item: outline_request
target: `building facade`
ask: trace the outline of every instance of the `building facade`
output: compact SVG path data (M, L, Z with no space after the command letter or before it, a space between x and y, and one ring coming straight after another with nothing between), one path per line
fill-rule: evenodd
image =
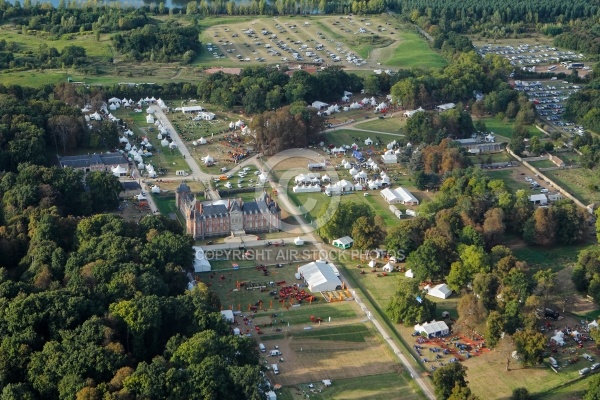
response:
M186 233L191 235L196 239L203 239L209 237L233 235L237 236L248 233L278 232L281 228L281 210L277 203L265 192L257 200L245 202L241 199L229 199L214 201L202 202L196 199L187 185L183 182L176 190L176 203L185 220Z

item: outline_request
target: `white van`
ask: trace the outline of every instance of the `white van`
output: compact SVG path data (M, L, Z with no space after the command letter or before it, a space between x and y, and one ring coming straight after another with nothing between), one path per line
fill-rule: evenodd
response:
M549 357L549 360L550 364L553 368L557 368L559 367L557 362L555 358L551 357Z
M272 369L274 374L277 375L279 374L278 365L276 364L272 364Z
M259 347L260 351L264 353L265 351L266 353L266 348L264 344L263 343L259 343Z

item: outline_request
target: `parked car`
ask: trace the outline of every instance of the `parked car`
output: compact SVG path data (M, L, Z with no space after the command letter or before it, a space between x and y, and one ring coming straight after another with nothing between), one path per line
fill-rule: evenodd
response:
M588 361L592 362L594 361L592 356L588 354L583 354L582 357Z
M590 370L595 370L600 368L600 363L596 363L592 364L590 368L592 369Z
M584 375L590 372L591 371L590 368L586 368L588 367L581 369L580 368L579 373L580 375Z

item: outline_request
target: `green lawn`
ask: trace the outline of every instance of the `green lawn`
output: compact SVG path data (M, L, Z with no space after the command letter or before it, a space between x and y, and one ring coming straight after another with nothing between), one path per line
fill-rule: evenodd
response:
M426 399L419 390L415 390L415 386L414 382L407 373L398 374L396 373L389 373L387 374L375 375L336 380L333 382L332 386L327 388L320 393L311 393L310 398L314 400L364 399L375 400L403 400ZM284 388L278 394L278 399L285 400L294 400L300 398L294 396L291 388Z
M183 225L183 217L180 212L177 208L175 201L175 197L173 196L152 194L155 203L160 213L168 218L169 218L174 214L179 222Z
M496 163L513 161L514 160L508 153L503 151L504 152L489 154L470 155L469 157L473 164L483 164Z
M337 146L344 145L350 145L355 142L360 147L365 147L364 142L369 137L375 144L382 143L381 150L386 150L383 146L394 140L401 138L401 136L386 134L381 134L359 130L339 128L324 133L323 137L326 144L333 144Z
M356 126L356 128L360 129L392 133L401 133L402 127L406 124L406 120L402 120L398 118L386 118L382 119L378 118L359 123Z
M565 165L570 165L577 164L579 163L580 157L577 153L569 151L565 152L558 152L554 154L567 164Z
M381 64L402 68L425 67L440 68L446 65L446 60L440 54L433 51L429 46L426 40L414 32L406 30L404 31L395 31L400 34L400 44L394 48L392 53L388 55L382 52Z
M568 169L549 171L544 172L544 174L585 204L600 203L600 179L599 172L583 168L578 168L574 169Z
M565 265L576 261L579 252L594 246L591 244L579 244L581 245L564 246L560 246L552 248L551 249L531 246L526 246L514 249L513 252L517 259L527 262L531 266L535 268L550 268L556 271L563 269Z
M541 400L550 400L581 399L587 390L589 385L589 379L577 379L574 383L557 388L540 395L538 395L534 398Z
M329 328L320 329L316 331L308 330L294 334L294 337L307 338L312 338L329 341L338 341L365 342L365 338L373 336L373 334L367 326L363 324L356 324L352 325L347 325Z
M488 132L492 132L497 135L510 139L513 134L514 125L514 121L510 121L506 122L495 118L490 117L488 118L481 118L480 120L484 122L486 126ZM543 136L543 133L536 128L536 127L532 125L528 125L524 127L526 127L531 136Z
M527 191L531 191L530 184L526 181L519 175L515 176L515 172L511 169L503 169L501 170L484 170L484 173L492 179L499 179L503 181L508 189L513 193L516 193L517 191L522 189ZM518 177L522 178L523 179L518 179Z
M541 160L539 161L528 161L532 166L539 169L540 168L551 168L556 167L556 164L549 160Z

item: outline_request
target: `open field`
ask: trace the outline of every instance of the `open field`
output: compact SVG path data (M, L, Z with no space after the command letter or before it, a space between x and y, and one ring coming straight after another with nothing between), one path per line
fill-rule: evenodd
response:
M545 248L529 246L521 246L513 249L513 253L518 259L526 262L531 266L535 268L550 268L556 271L560 270L565 267L565 265L575 262L579 252L593 246L593 244L584 244L568 246L560 246L553 248Z
M512 138L514 126L514 121L510 121L506 122L502 120L495 118L480 118L479 120L483 121L485 124L488 132L492 132L497 135L501 136L508 139ZM532 136L543 136L543 132L539 131L534 125L528 125L524 127L526 127L531 137Z
M556 164L549 160L540 160L538 161L528 161L532 166L538 169L541 168L552 168L556 167Z
M278 375L270 374L273 383L278 383L284 386L297 385L302 383L319 382L324 379L334 380L401 371L401 367L395 362L390 351L377 335L369 323L356 322L331 327L326 324L307 326L308 330L304 329L287 334L284 339L272 340L262 340L268 350L277 346L282 353L282 357L285 362L267 357L265 363L278 362L279 371Z
M326 144L333 144L337 146L344 145L350 145L355 142L360 147L364 147L364 141L369 138L373 141L375 145L379 142L382 146L403 137L402 135L398 134L375 133L356 129L350 129L341 127L328 131L323 134L323 138ZM383 146L382 150L386 148Z
M392 17L384 15L375 17L361 18L342 16L318 16L258 18L241 22L239 18L223 18L219 24L213 19L201 35L201 41L213 51L205 51L194 61L195 65L228 67L264 63L270 64L296 61L291 53L298 53L302 61L309 62L319 57L326 63L336 64L329 52L335 53L340 59L337 63L351 69L373 69L379 65L404 68L408 68L416 66L439 67L444 65L444 59L429 48L425 40L401 25ZM346 60L346 56L352 52L368 62L361 65ZM276 45L280 40L288 46L282 49ZM315 55L305 55L308 51ZM323 45L317 50L317 44ZM251 28L253 33L246 32Z
M364 399L375 400L401 400L424 399L424 397L413 389L414 384L407 373L387 373L389 374L372 375L347 379L336 379L331 387L323 388L320 392L310 392L310 398L314 400L330 400L337 399L360 400ZM299 390L284 388L278 395L278 399L285 400L297 400L305 398L305 393L309 393L308 385L299 385ZM321 390L321 386L317 384L317 387Z
M378 118L359 123L354 126L358 129L392 133L401 133L401 129L406 125L406 120L399 117L394 117L390 118L386 118L382 119Z
M532 192L530 184L520 175L521 170L517 168L505 168L507 169L495 170L484 170L484 173L492 179L499 179L503 181L508 189L514 194L519 190L524 190L528 192Z
M396 47L392 47L381 49L378 55L383 65L401 68L419 68L428 67L439 68L446 65L446 61L439 54L432 52L425 40L415 32L409 32L407 27L407 31L402 33L402 41Z
M471 162L476 165L481 164L503 163L506 162L515 161L507 152L503 151L498 153L489 153L474 155L469 155Z
M567 151L563 152L559 152L553 153L558 157L563 161L564 161L567 166L570 165L578 164L580 159L580 157L577 153L570 151Z
M599 189L600 183L600 179L597 171L592 171L581 168L574 169L568 169L549 171L544 172L547 176L574 196L585 204L598 203L600 202L600 193Z

